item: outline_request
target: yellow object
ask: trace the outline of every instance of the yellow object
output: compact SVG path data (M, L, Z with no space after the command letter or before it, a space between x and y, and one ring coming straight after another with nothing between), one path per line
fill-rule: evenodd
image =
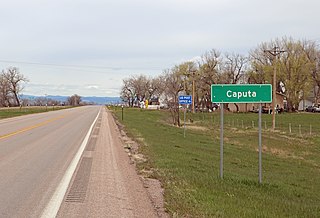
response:
M148 107L148 103L149 103L147 99L145 102L145 106L146 110Z

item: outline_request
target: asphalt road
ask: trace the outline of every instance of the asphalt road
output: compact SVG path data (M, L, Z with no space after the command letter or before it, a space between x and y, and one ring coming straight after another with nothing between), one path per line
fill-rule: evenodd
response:
M90 127L97 116L101 107L90 106L38 114L30 115L8 119L0 120L0 217L40 217L47 205L70 164L78 150Z
M0 120L0 217L87 217L156 217L160 216L156 211L151 201L148 193L123 147L123 143L120 138L120 134L110 113L101 107L88 106L26 116Z

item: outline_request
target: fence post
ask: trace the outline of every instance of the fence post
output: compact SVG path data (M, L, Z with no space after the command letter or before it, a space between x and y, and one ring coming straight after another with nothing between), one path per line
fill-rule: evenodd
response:
M254 121L252 121L252 128L254 128Z
M310 123L310 135L312 135L312 125Z
M301 125L299 125L299 132L300 136L302 136L301 129Z
M292 132L291 123L289 123L289 132L291 135Z
M124 106L123 105L121 106L122 110L122 121L124 118L124 111L123 113L124 109Z

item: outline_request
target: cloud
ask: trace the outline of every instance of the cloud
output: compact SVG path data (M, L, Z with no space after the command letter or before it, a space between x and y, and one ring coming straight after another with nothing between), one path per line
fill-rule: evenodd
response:
M82 0L75 1L70 0L43 1L39 0L13 0L2 2L0 17L1 35L0 33L1 49L0 60L6 60L75 65L106 66L110 69L74 68L17 64L21 72L30 79L30 84L26 85L25 91L36 93L60 93L70 95L76 93L84 95L118 95L122 79L134 74L158 75L164 69L170 68L182 60L189 60L214 48L224 52L237 52L245 54L260 43L282 36L293 36L294 38L319 39L318 26L320 26L320 15L318 11L320 4L319 0L272 0L268 1L260 0L164 0L160 1L140 0L120 0L116 1L94 0L90 1ZM5 69L9 64L0 62L0 68ZM49 84L41 88L41 84Z
M97 90L99 89L99 86L97 85L89 85L84 88L88 89L92 89Z

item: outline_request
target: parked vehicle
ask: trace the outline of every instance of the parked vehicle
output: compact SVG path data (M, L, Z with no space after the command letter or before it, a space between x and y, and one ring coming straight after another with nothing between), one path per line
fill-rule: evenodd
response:
M314 112L314 106L309 106L304 110L307 112Z
M264 106L262 106L262 113L270 113L271 114L272 113L272 109L268 107Z
M270 108L266 106L262 106L262 113L271 114L272 114L272 108ZM284 112L284 109L282 108L276 108L276 113L280 113ZM256 109L252 110L252 112L257 113L259 112L259 108L254 108Z
M308 106L305 110L307 112L320 112L320 105L316 105L312 106Z

